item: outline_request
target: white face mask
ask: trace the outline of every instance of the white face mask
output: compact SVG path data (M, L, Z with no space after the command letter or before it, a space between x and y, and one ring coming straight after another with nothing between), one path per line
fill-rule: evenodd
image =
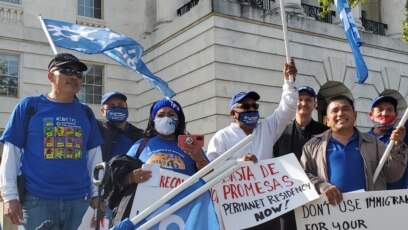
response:
M170 117L164 117L160 118L156 118L154 121L156 131L160 134L165 135L169 135L174 133L178 123L178 120L174 118Z

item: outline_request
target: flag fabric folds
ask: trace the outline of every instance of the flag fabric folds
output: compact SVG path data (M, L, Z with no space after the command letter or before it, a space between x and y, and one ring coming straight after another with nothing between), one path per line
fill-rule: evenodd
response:
M77 51L88 54L94 54L103 53L126 67L136 71L154 87L159 90L162 94L168 98L172 98L175 94L168 86L167 82L152 73L146 66L141 59L143 51L143 47L131 38L115 32L107 28L103 28L89 27L66 22L47 19L44 19L43 21L52 40L55 45L56 46Z
M359 48L362 44L358 31L357 27L355 22L349 5L347 0L334 0L338 12L343 23L347 38L349 42L355 62L357 71L356 76L357 82L361 84L367 79L368 75L368 70L366 65L360 52Z
M159 229L176 230L180 229L191 230L197 230L220 229L218 221L212 200L210 195L208 191L207 191L184 206L174 213L163 220L150 229ZM162 212L202 186L205 182L203 180L199 180L194 184L189 187L170 200L160 208L158 209L144 220L142 222L135 224L135 229L141 226L149 220ZM113 228L116 229L120 228Z

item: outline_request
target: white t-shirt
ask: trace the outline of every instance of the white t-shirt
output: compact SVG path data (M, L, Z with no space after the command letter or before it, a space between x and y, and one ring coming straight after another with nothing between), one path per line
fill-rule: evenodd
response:
M273 145L280 136L288 123L292 121L295 116L298 97L298 93L294 84L286 81L283 87L282 98L278 108L273 113L257 124L253 132L254 137L253 141L244 146L244 147L233 154L229 159L235 159L243 157L245 154L250 153L256 155L258 160L273 158ZM215 133L215 134L210 141L207 150L207 156L210 161L214 160L219 156L232 147L247 136L237 123L234 122L229 126Z

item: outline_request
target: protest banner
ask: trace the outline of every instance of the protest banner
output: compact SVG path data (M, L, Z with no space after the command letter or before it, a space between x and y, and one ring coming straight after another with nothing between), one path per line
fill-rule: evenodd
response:
M242 167L230 176L226 178L211 191L213 199L219 205L219 209L225 229L242 229L258 225L281 215L319 197L313 186L304 172L294 154L291 154L280 157L261 161L255 164L251 162L241 162Z
M338 205L334 206L327 204L326 199L323 195L318 199L295 209L296 222L298 230L345 230L358 229L381 230L387 229L392 230L403 229L407 229L408 223L407 212L408 214L408 190L395 190L349 193L343 193L343 200Z
M138 184L138 187L135 196L130 214L131 217L136 216L140 212L145 209L150 205L170 191L175 188L187 179L189 176L179 173L164 169L160 169L160 182L158 187L154 186L151 186L147 183L142 183Z
M215 229L219 229L219 225L211 198L209 192L205 192L180 208L149 229L195 229L200 230ZM130 214L130 217L135 216L189 178L189 176L179 173L164 169L160 169L160 178L158 186L153 186L147 182L138 184L138 187L133 202ZM178 202L198 189L206 183L203 180L199 180L173 198L169 200L155 211L140 222L135 225L135 228L138 228L164 211L175 205Z

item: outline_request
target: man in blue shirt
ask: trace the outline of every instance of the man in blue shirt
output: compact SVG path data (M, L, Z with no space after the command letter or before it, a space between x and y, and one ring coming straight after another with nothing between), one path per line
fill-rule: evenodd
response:
M90 203L90 199L92 196L91 206L96 208L98 203L96 186L91 182L93 168L102 161L100 145L103 141L97 126L97 122L91 109L77 100L75 96L79 91L82 84L83 72L87 70L87 66L72 55L67 53L56 54L48 66L48 79L51 85L51 92L35 97L26 97L18 103L12 113L5 130L0 140L4 143L3 158L0 168L0 191L5 203L4 208L5 216L9 218L12 224L23 225L22 229L34 229L47 223L56 229L65 230L77 229ZM17 200L17 175L20 170L24 180L23 187L25 192L23 197L21 192Z
M98 122L98 126L101 134L104 140L104 144L101 146L102 150L102 158L104 162L109 162L114 157L119 155L126 154L135 142L143 137L143 130L140 129L127 122L128 114L127 97L122 93L113 91L109 91L102 96L101 103L101 108L100 110L103 116L107 120ZM112 210L107 207L105 209L105 215L108 220L110 220L112 216Z
M389 144L391 135L397 120L398 113L397 109L398 103L394 97L390 96L379 96L373 101L369 115L372 121L374 126L368 133L375 136L385 144L387 145ZM392 183L387 184L387 189L391 190L396 189L404 189L408 188L408 169L406 169L403 175L399 181ZM404 131L404 135L398 136L397 142L403 143L406 135ZM408 144L408 140L405 140L405 144Z
M357 117L352 100L346 96L342 95L332 97L328 100L327 115L328 125L330 129L314 137L304 145L301 158L301 164L309 178L315 187L318 193L324 194L330 204L335 205L342 201L342 193L363 189L367 191L386 190L386 183L394 182L399 180L405 169L407 160L407 146L399 141L398 137L406 134L404 127L397 127L392 133L390 139L396 142L375 184L373 180L373 174L385 150L385 145L379 140L372 135L359 132L354 126Z
M143 130L140 129L127 122L128 114L127 97L119 92L111 91L104 94L101 101L101 112L107 121L100 121L98 124L101 133L105 143L102 146L102 151L103 161L107 162L112 158L118 155L126 154L130 148L135 142L143 137Z

